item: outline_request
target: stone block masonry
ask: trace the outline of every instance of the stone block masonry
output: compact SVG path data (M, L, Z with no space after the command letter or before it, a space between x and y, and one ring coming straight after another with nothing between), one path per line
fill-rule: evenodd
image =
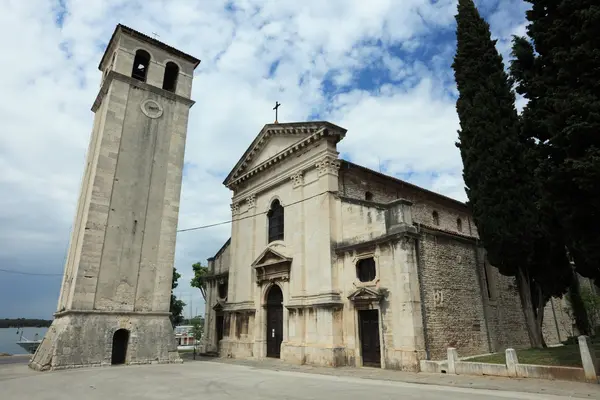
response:
M118 25L110 41L99 68L104 72L102 86L92 108L95 117L61 291L57 313L53 322L30 364L33 369L48 370L116 364L171 363L180 361L169 316L170 297L184 153L189 110L194 102L188 98L191 88L191 75L199 60L122 25ZM177 80L185 87L162 89L165 61L177 64ZM140 76L139 66L146 64Z
M178 363L182 361L178 353L168 313L94 313L79 313L65 312L57 315L55 321L49 329L42 343L31 362L30 367L40 371L111 365L113 340L114 335L117 330L123 329L129 332L128 354L125 361L128 365L158 363Z

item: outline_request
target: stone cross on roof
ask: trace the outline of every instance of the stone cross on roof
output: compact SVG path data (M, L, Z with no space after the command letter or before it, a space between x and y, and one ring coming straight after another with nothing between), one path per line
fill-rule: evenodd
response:
M276 101L276 104L274 108L272 109L275 110L275 121L274 123L278 124L278 109L281 105L280 103Z

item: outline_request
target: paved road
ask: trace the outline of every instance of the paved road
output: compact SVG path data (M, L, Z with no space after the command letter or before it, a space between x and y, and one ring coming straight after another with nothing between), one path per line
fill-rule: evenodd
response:
M160 400L190 398L208 400L234 399L247 400L299 400L310 399L321 400L410 399L431 400L435 399L458 400L486 399L491 400L507 399L550 400L566 399L570 397L488 390L429 385L349 377L260 369L247 366L210 362L196 362L183 364L93 368L41 373L31 371L24 365L1 366L0 371L1 400L44 399L84 399L88 400L113 398L126 399Z

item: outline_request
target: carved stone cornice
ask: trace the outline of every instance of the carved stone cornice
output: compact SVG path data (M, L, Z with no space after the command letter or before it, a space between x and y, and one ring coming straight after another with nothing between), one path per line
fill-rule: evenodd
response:
M179 102L191 107L195 102L192 100L168 91L159 87L151 85L120 73L113 70L110 70L104 80L97 96L91 108L92 112L96 112L102 103L103 99L107 95L110 85L113 80L119 81L127 83L131 86L157 94L170 100Z
M235 202L235 203L230 204L230 207L232 212L232 216L234 216L239 215L240 211L240 206L239 202Z
M289 309L314 308L339 308L343 307L343 302L340 293L336 292L331 292L327 293L320 293L311 295L297 296L292 296L289 301L285 306Z
M292 180L292 186L294 189L300 187L304 185L304 176L302 170L291 175L290 179Z
M327 155L322 159L315 164L316 169L317 168L319 177L329 174L336 176L338 176L338 172L341 164L340 160L338 158L331 155Z
M266 125L224 181L224 185L233 190L239 187L244 181L257 174L269 168L295 153L320 140L325 137L331 138L331 140L339 141L345 136L346 130L328 122L322 121L316 121L314 122L298 123L276 124ZM300 134L309 136L282 150L277 154L249 170L248 167L253 159L259 154L261 150L268 142L269 137L283 134Z
M229 272L227 272L229 271L217 274L213 274L207 275L204 277L207 282L211 282L216 281L214 282L220 283L224 282L228 280Z
M288 257L273 249L268 247L259 256L251 265L256 270L256 284L264 284L265 282L282 281L288 281L289 277L292 260L292 258Z
M249 209L252 209L256 207L256 195L254 194L249 196L246 199L247 204Z
M223 306L223 310L229 312L255 312L256 308L254 302L250 301L243 301L245 302L229 303L224 303Z
M347 298L356 305L363 305L376 304L380 302L385 296L388 290L379 288L371 287L359 287L348 296Z

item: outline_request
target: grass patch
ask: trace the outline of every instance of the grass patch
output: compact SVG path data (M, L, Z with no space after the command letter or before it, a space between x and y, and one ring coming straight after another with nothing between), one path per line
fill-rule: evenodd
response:
M555 366L582 367L580 352L578 344L570 344L564 346L541 349L529 349L517 350L517 357L520 364L550 365ZM505 364L505 353L503 352L469 359L465 362L477 362L499 364ZM595 352L597 358L600 358L600 342L592 343L592 348Z

